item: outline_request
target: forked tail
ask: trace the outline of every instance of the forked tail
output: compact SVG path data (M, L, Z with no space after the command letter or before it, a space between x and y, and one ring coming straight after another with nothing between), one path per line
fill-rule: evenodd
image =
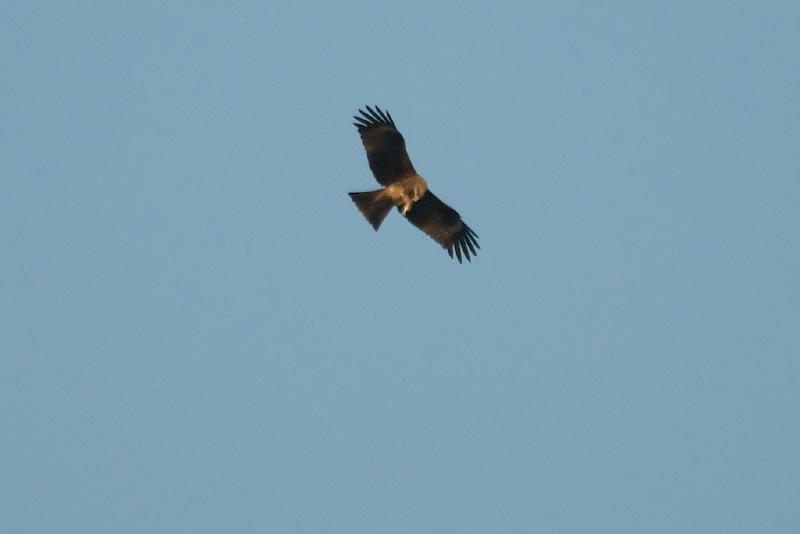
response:
M351 198L361 212L372 226L377 231L385 218L393 206L392 200L383 194L384 189L369 192L349 193Z

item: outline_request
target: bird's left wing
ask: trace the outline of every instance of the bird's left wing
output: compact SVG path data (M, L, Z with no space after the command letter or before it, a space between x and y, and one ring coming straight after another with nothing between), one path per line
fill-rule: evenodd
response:
M462 256L466 257L467 261L471 261L470 254L476 256L476 248L480 248L477 241L478 235L463 222L458 212L443 202L430 191L427 191L413 206L405 215L408 220L445 248L452 259L454 252L460 264L462 260Z

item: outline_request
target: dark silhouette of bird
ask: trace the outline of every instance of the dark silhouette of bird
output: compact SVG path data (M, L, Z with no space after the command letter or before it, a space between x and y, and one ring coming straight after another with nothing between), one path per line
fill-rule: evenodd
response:
M376 231L393 206L408 220L446 249L451 258L455 255L460 264L464 256L469 262L479 248L476 233L464 223L458 212L443 202L429 190L427 182L415 170L406 151L405 142L388 111L384 112L377 106L373 109L368 105L365 110L359 110L360 116L354 116L355 123L365 148L370 169L383 188L368 192L349 193L354 203Z

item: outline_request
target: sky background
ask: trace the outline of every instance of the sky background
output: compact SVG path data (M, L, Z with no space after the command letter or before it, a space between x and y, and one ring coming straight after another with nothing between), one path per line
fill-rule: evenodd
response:
M0 306L0 531L12 533L263 533L800 532L800 8L796 2L311 2L8 2L0 10ZM395 212L375 234L345 194L377 188L350 116L367 103L391 110L419 173L479 234L482 248L473 263L460 265Z

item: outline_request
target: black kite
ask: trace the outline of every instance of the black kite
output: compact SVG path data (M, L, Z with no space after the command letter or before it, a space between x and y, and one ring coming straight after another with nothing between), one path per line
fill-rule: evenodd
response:
M366 105L366 111L359 110L360 116L354 116L355 123L366 151L370 168L378 182L384 187L373 192L348 193L360 211L377 231L393 205L411 222L447 250L452 259L454 253L460 264L464 255L469 262L479 246L475 232L463 222L458 212L443 202L430 191L426 182L415 170L406 151L404 138L397 129L391 115L376 106L374 110Z

